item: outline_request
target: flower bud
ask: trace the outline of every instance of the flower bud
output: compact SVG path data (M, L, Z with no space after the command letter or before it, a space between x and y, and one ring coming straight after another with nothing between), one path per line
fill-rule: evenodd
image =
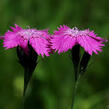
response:
M34 71L37 64L37 60L38 56L37 54L31 46L31 45L28 44L28 48L29 50L27 55L24 50L20 47L18 45L17 50L17 55L19 59L19 63L23 66L25 72L24 73L24 91L23 95L25 95L25 92L27 88L27 86L29 82Z

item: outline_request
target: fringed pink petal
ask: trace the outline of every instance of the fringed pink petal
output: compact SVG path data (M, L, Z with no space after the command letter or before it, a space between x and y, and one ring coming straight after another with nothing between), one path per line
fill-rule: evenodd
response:
M18 36L17 31L21 30L21 28L17 25L15 25L15 28L11 27L13 31L13 32L9 30L7 31L3 37L4 37L4 39L3 46L7 48L5 49L8 49L13 48L18 46L19 42L19 34Z
M61 24L60 27L57 27L58 31L54 31L54 34L57 35L64 34L64 33L67 29L71 29L67 26L65 25L62 26Z
M89 31L88 34L89 36L98 41L103 42L107 42L108 40L102 38L97 36L98 35L93 32L95 31L91 31L87 30Z
M72 37L65 35L67 36L62 36L64 35L60 36L54 35L53 38L52 40L51 38L52 48L55 49L56 52L58 49L58 53L60 53L68 51L69 49L73 49L72 48L76 43L76 39Z
M88 52L91 56L94 51L97 55L99 53L96 51L103 51L101 50L101 46L104 46L104 44L103 44L100 42L99 42L96 40L88 36L81 36L77 38L78 42L85 50L87 52Z
M6 47L6 49L14 48L15 47L18 45L18 35L16 33L9 31L7 33L6 31L4 38L3 47Z
M24 50L27 55L28 53L28 39L24 39L23 37L19 36L19 38L18 43L20 47Z
M15 23L15 27L9 27L14 31L12 32L17 32L23 29L20 27L16 24Z
M49 56L49 52L48 54L49 49L47 48L48 42L45 38L41 37L35 37L37 38L34 37L30 38L29 44L30 42L30 44L37 53L39 56L41 54L43 58L45 53L46 56Z

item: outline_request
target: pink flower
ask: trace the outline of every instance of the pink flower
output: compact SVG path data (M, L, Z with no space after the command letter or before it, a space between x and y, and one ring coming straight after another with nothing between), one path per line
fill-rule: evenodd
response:
M54 31L54 35L52 35L51 44L52 42L52 49L55 49L56 52L58 49L58 53L66 52L67 50L72 49L75 45L79 44L80 46L84 48L84 50L90 54L91 56L93 52L97 54L99 53L96 51L100 51L101 53L102 49L101 51L102 46L106 46L103 44L102 43L102 42L106 42L108 40L105 40L97 36L94 32L95 31L89 31L89 29L84 30L80 30L77 28L76 27L72 29L69 27L65 25L62 26L61 25L59 29L58 27L58 31Z
M3 46L7 48L6 49L14 48L15 47L19 46L26 52L24 53L28 53L28 44L30 44L39 56L41 54L43 57L45 53L46 56L49 56L49 52L50 50L48 46L49 45L48 38L49 40L48 30L44 30L30 29L23 29L17 25L15 23L15 27L9 27L14 31L9 31L5 33L4 38Z

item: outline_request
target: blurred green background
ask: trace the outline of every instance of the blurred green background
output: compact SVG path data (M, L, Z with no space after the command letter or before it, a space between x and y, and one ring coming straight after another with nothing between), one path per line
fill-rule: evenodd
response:
M59 25L66 24L71 27L77 26L78 28L83 29L88 28L95 31L100 36L109 39L109 0L0 0L0 35L3 35L9 28L9 26L13 26L15 23L19 25L24 28L27 28L28 25L33 28L42 29L49 28L49 32L52 33ZM70 109L72 98L72 93L74 82L74 78L73 65L70 58L70 50L69 52L59 55L56 53L48 57L43 58L39 57L39 62L33 76L28 88L25 100L25 109ZM103 52L98 55L92 55L90 63L88 69L85 75L81 78L77 92L76 100L74 109L109 109L109 45L107 42L106 47L103 48ZM23 99L22 95L23 87L23 68L19 65L18 60L16 54L16 49L6 50L2 46L2 42L0 42L0 109L23 109Z

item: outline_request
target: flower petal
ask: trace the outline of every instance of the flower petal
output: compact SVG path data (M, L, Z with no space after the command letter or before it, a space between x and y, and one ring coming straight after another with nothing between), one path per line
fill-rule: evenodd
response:
M20 27L16 24L15 23L15 27L9 27L14 31L12 32L17 32L23 29Z
M41 54L43 58L45 53L46 56L49 56L49 52L48 54L49 49L47 47L48 42L45 38L41 37L32 37L29 42L30 44L34 49L37 53L38 55Z
M107 42L108 40L102 38L97 36L98 35L93 32L95 31L91 31L87 30L89 31L88 35L94 39L101 42Z
M70 29L68 26L64 25L62 26L61 24L60 27L56 27L58 28L58 31L54 31L55 36L56 35L60 35L64 33L64 31L67 31L65 30Z
M59 36L55 35L54 34L53 39L51 39L52 44L52 48L55 49L56 52L58 49L58 53L66 52L67 50L72 49L72 48L76 43L76 39L70 36L66 35L67 36L63 35L65 36L61 35Z
M24 37L20 36L19 37L18 43L19 45L25 52L26 53L28 54L28 39L24 39Z
M78 42L85 50L87 52L88 52L91 56L94 51L97 55L99 53L96 51L103 51L101 50L101 46L104 46L105 45L100 42L88 36L81 36L77 38Z
M11 48L19 46L18 45L18 35L17 34L10 31L9 31L5 34L4 39L3 46L7 48L5 49L10 49Z

